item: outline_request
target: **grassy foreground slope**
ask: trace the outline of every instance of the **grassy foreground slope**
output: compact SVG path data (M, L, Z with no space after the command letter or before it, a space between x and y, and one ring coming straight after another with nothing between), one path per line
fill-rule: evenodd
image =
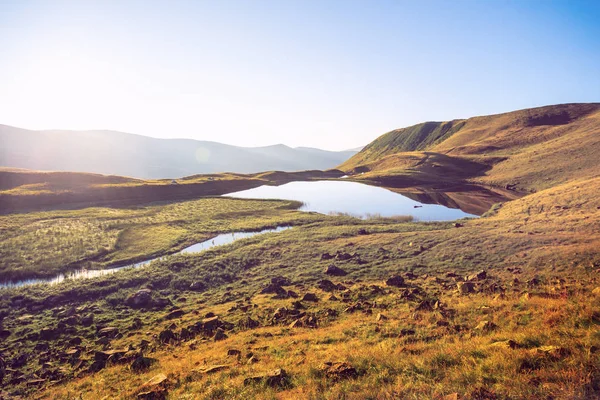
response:
M600 168L600 103L567 104L535 108L488 116L478 117L441 123L430 122L392 131L380 137L338 168L348 172L365 172L363 179L385 180L390 175L397 176L397 181L404 177L410 185L418 181L428 183L450 178L500 186L516 184L518 188L526 190L541 190L575 179L598 176Z
M509 202L480 219L465 221L457 228L451 223L399 223L394 220L363 221L345 217L321 216L282 233L259 236L198 255L182 255L158 262L140 271L129 271L107 277L50 287L34 287L0 292L0 308L3 312L3 353L8 394L27 395L37 388L40 397L49 399L142 398L197 399L246 398L318 399L435 398L500 399L544 398L585 399L600 396L600 288L600 221L598 217L600 178L579 180ZM129 301L141 289L147 289L152 301L137 307ZM332 263L346 275L326 273ZM286 373L267 377L273 369L283 369ZM386 281L397 275L403 280Z
M384 218L361 220L349 217L299 213L291 202L253 202L248 212L237 212L235 200L223 198L197 200L132 209L82 209L70 214L61 211L6 215L5 226L32 226L21 222L41 220L76 224L108 212L121 213L122 223L145 222L154 229L186 229L188 235L203 235L212 230L290 224L295 227L280 233L257 236L199 254L176 255L139 269L79 282L0 290L0 396L53 399L445 399L585 399L600 398L600 209L598 162L574 141L584 139L591 150L598 147L597 105L568 105L513 113L526 119L500 118L500 125L522 126L507 137L529 137L527 144L504 145L504 150L483 151L473 138L501 143L503 128L484 136L486 121L462 127L480 127L479 133L438 131L440 141L413 151L407 148L376 156L344 170L365 171L359 178L406 183L428 182L440 186L473 180L499 184L518 175L520 188L537 191L492 208L482 218L440 223L417 223ZM557 166L536 161L501 172L501 167L534 150L557 158ZM186 224L185 216L201 213L207 201L225 212ZM147 235L131 236L131 248L147 250ZM448 140L460 140L460 133L472 135L446 150L436 150ZM584 166L574 155L586 157ZM270 179L277 179L280 173L269 173Z

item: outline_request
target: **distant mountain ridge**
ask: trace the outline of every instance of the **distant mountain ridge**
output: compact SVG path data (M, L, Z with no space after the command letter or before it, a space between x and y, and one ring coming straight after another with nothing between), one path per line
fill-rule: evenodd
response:
M226 172L249 173L273 170L288 171L296 171L312 169L330 169L345 161L356 153L352 151L330 151L304 147L292 148L282 144L260 147L239 147L211 141L202 141L190 139L159 139L140 135L114 131L97 130L83 131L52 130L40 131L29 130L0 124L0 166L41 170L86 172L117 175L148 179L175 178L197 174Z

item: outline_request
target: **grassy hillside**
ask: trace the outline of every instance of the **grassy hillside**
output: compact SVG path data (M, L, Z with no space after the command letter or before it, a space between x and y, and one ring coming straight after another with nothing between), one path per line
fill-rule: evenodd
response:
M246 240L196 255L182 255L159 261L139 271L128 271L110 276L49 287L38 286L0 291L6 394L34 396L48 399L139 398L277 398L285 399L382 398L533 398L584 399L600 396L600 336L598 330L600 307L598 292L600 257L600 222L598 218L600 178L578 180L506 203L481 219L464 221L459 228L450 223L418 223L312 215L286 232ZM151 303L137 307L127 300L142 288L149 289ZM271 224L283 223L297 212L273 210ZM343 276L327 275L326 270L332 263L347 273ZM272 293L263 290L279 281L284 291ZM283 369L286 374L265 378L273 369ZM84 216L76 214L60 218L78 222ZM404 282L385 283L398 274ZM316 302L304 297L308 292L316 295ZM225 204L231 200L214 199Z
M29 169L95 173L128 176L146 179L176 178L189 175L231 172L236 173L253 173L270 170L296 171L311 169L331 169L356 153L351 151L336 152L307 148L293 148L283 145L277 145L251 148L227 145L213 141L202 141L187 139L160 139L114 131L35 131L0 125L0 166L24 168Z
M365 173L364 179L395 175L413 178L417 181L438 181L450 178L501 186L512 183L525 190L539 190L567 182L572 179L597 176L600 170L600 159L597 155L600 150L600 103L585 104L567 104L530 109L501 114L440 123L426 123L390 132L380 137L338 168L350 173ZM434 157L446 157L447 164L431 169L431 163L415 161L415 149Z
M467 181L500 184L518 178L519 187L537 192L517 194L487 211L483 217L452 222L421 223L399 218L360 219L295 211L293 202L212 198L134 207L91 208L11 214L0 217L0 249L6 276L23 266L23 272L60 270L74 260L115 261L168 252L223 231L294 225L291 230L245 239L198 254L177 254L141 268L87 280L0 290L0 397L56 399L424 399L600 399L600 179L598 165L598 105L565 105L466 120L459 130L434 140L416 134L414 141L397 141L400 150L374 156L344 167L359 179L393 183L410 197L450 204L465 202L475 209L482 207L481 197L499 196L495 190L473 196L464 188ZM252 179L276 182L291 178L286 172L255 174ZM137 186L143 183L100 176L98 184ZM424 146L412 152L401 146ZM194 175L189 182L209 178ZM425 182L425 188L406 187ZM8 185L5 190L27 190Z

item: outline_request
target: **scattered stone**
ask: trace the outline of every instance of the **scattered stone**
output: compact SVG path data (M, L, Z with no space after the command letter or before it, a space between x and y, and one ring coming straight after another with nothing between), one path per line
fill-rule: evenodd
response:
M485 320L481 322L475 327L475 331L476 330L484 332L489 332L497 328L497 324L496 326L493 322L486 320Z
M387 320L388 319L384 314L378 313L376 319L376 321L380 322L381 321Z
M458 281L457 286L459 293L464 294L474 293L475 291L475 285L471 282L459 282Z
M161 400L166 399L170 382L165 374L159 374L154 377L145 383L142 387L143 391L138 394L138 399L151 400Z
M253 364L259 362L259 358L256 356L254 355L250 357L247 362L249 364Z
M404 278L398 275L396 275L386 280L386 284L387 286L398 287L403 287L404 285Z
M516 349L520 347L518 343L513 340L508 339L510 340L501 341L492 343L490 346L502 348L512 349Z
M174 332L170 329L165 329L159 333L158 340L162 343L170 343L171 341L175 341L177 338Z
M283 387L288 385L289 380L289 376L285 370L281 369L277 369L262 375L258 375L250 377L244 379L244 385L248 385L256 383L264 382L267 386L272 387Z
M118 328L114 327L107 327L100 329L98 332L98 336L101 337L111 338L115 338L117 337L119 333Z
M218 341L227 339L229 337L223 332L225 331L221 328L217 328L215 334L213 338L214 341Z
M190 284L189 289L193 291L203 291L206 287L206 286L203 282L199 281L194 281L194 282Z
M303 296L302 301L318 302L318 298L315 294L311 293L307 293Z
M215 366L211 366L201 369L199 369L198 372L205 374L210 374L225 370L230 368L230 366L228 365L213 365Z
M487 274L485 270L482 270L474 274L467 276L466 281L478 281L483 280L487 278Z
M141 308L150 307L152 304L152 293L150 289L141 289L136 292L128 297L125 302L127 305L133 308Z
M154 364L158 362L158 360L156 359L142 356L138 356L130 365L130 370L136 373L142 372L147 370L148 369Z
M346 362L327 362L322 364L319 368L327 378L334 380L348 379L353 378L357 378L358 374L355 368L350 364Z
M464 226L463 224L459 223L454 223L454 227L456 228L460 228Z
M165 317L167 320L179 318L185 314L185 312L179 308L168 313Z
M240 350L236 349L229 349L227 353L228 356L233 356L240 357L241 355L242 354Z
M347 272L344 270L338 267L333 264L332 264L328 266L324 272L326 275L335 276L343 276L347 275Z
M337 290L346 290L345 286L341 284L334 284L332 281L325 279L317 282L318 287L322 290L327 292L331 292Z
M271 278L271 284L273 285L284 286L288 286L292 284L292 283L289 278L281 276L278 276Z
M221 326L221 322L218 316L213 316L205 318L202 321L202 326L205 331L212 331L216 329Z

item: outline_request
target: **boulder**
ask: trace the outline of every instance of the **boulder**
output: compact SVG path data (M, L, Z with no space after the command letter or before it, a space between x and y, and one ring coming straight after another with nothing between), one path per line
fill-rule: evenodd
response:
M172 341L175 341L177 338L174 332L170 329L165 329L159 333L158 340L159 342L164 343L168 343Z
M386 280L386 285L396 287L403 287L404 285L404 278L398 275L391 277L390 278Z
M206 286L203 282L199 281L195 281L190 284L189 289L192 291L201 291L205 289L206 287Z
M183 310L179 309L175 309L167 314L165 317L167 320L179 318L185 314L185 313Z
M249 384L264 382L267 386L272 387L283 387L288 385L289 381L289 376L285 370L281 369L276 369L267 373L250 377L244 379L244 385L251 385Z
M224 330L220 328L217 328L215 334L213 338L214 341L218 341L227 339L228 337L224 332Z
M334 258L334 256L328 253L323 253L321 256L321 260L329 260Z
M482 321L475 327L475 330L483 332L489 332L497 328L497 327L493 322L486 320Z
M141 289L136 292L128 297L125 302L129 307L136 308L143 308L152 306L152 293L150 289Z
M358 374L355 368L350 364L346 362L327 362L320 365L319 370L328 378L334 380L340 380L344 379L357 378Z
M158 362L158 360L154 358L145 357L143 356L138 356L130 365L130 370L133 372L137 373L142 372L147 370L154 364Z
M204 331L213 331L222 325L222 323L219 318L218 316L211 316L213 317L204 318L202 321L202 327Z
M326 268L324 272L326 275L333 276L343 276L348 275L346 271L338 267L333 264L331 264Z
M457 288L459 292L459 293L463 294L474 293L475 291L475 285L471 282L458 282L457 284Z
M227 355L230 356L240 357L242 353L241 352L240 350L236 349L230 349L227 351Z
M318 302L318 298L315 294L311 293L307 293L303 296L302 301L317 302Z
M487 274L485 270L480 270L480 271L474 274L472 274L466 277L466 281L478 281L483 280L487 278Z
M332 281L325 279L317 282L318 287L322 290L327 292L331 292L337 290L344 290L347 288L346 287L340 284L334 284Z
M283 286L288 286L292 284L289 278L281 276L277 276L272 278L271 279L271 283L272 285Z
M100 329L98 332L98 337L114 338L118 336L119 332L118 328L114 327L107 327Z

